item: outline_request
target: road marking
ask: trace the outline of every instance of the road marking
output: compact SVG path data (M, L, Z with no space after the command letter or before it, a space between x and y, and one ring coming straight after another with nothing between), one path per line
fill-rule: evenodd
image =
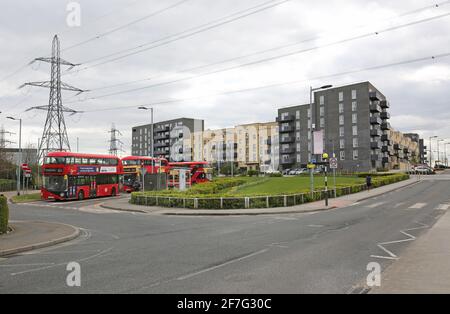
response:
M386 202L377 202L379 203L375 203L370 205L366 205L366 207L370 208L374 208L379 206L385 203Z
M231 264L259 255L264 253L268 251L268 249L264 249L259 251L258 251L242 257L231 260L221 264L204 269L193 273L178 277L176 280L180 280L179 281L188 279L207 272L218 269Z
M417 203L409 207L409 209L420 209L426 206L428 204L424 203Z
M323 225L308 225L308 227L315 228L322 228L325 226Z
M405 202L399 202L401 203L397 203L393 208L397 208L405 204Z
M441 204L434 209L439 210L448 210L448 209L450 206L450 204Z

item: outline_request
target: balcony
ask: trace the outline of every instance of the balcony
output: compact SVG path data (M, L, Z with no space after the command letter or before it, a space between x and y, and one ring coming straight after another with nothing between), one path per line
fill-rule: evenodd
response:
M381 95L377 92L370 92L369 95L370 100L374 101L378 101L381 100Z
M383 157L382 159L382 163L385 164L389 163L390 162L390 158L388 157Z
M164 134L162 135L158 135L153 138L156 140L162 140L169 139L170 137L170 135L168 134Z
M388 102L385 100L381 101L380 104L381 108L386 109L390 108L390 106L389 102Z
M381 137L381 141L384 141L382 142L387 141L389 140L389 136L387 134L383 134Z
M378 141L375 141L371 142L371 149L380 149L381 145Z
M277 118L277 122L287 122L294 121L295 119L294 115L287 115L285 116L279 116L281 117Z
M388 154L392 156L394 153L393 149L389 146L385 145L383 146L382 147L382 152L385 153L390 153Z
M285 126L280 128L280 133L287 133L292 132L294 131L294 127L292 126Z
M170 127L166 126L168 127L159 127L155 128L155 132L158 133L170 131Z
M371 155L371 161L379 161L379 155L377 154L373 155Z
M381 112L381 108L379 104L377 103L379 102L372 102L369 106L369 108L370 112L374 113L378 113Z
M381 129L384 130L390 130L391 128L391 127L390 123L386 122L385 122L381 124Z
M291 143L295 142L295 138L293 137L282 137L281 139L281 143Z
M183 154L183 148L179 148L178 152L179 154Z
M286 149L282 149L281 152L283 154L291 154L295 153L295 149L293 148L290 148Z
M156 148L164 147L168 147L169 145L169 143L155 143L154 146Z
M408 148L404 148L403 151L406 155L407 154L409 153L409 149Z
M295 163L295 160L293 158L290 158L286 159L282 159L281 162L282 165L291 165Z
M374 129L370 130L370 136L373 137L377 137L381 136L381 131L378 129Z
M383 113L382 111L380 115L381 119L386 120L391 118L391 116L389 112L384 111Z
M398 144L394 144L394 150L400 150L400 145Z
M380 125L382 123L381 118L377 117L370 117L370 124L372 124L376 125L376 124Z

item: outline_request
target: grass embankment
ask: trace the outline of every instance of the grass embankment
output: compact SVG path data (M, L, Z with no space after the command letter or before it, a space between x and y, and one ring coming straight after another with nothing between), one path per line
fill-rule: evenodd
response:
M11 198L14 203L24 203L33 202L41 200L41 194L39 193L33 193L31 194L22 194L19 196L16 195Z
M3 196L0 196L0 234L6 233L8 229L9 211L7 202L7 198Z

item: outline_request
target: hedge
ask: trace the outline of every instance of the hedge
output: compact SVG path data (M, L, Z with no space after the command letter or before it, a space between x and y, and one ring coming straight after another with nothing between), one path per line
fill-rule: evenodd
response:
M0 234L6 233L7 232L9 216L9 210L6 197L2 195L0 195Z
M204 194L200 193L191 195L187 194L180 195L172 194L136 193L132 193L130 203L138 205L182 208L195 209L235 209L252 208L250 209L265 208L288 207L324 199L326 195L326 191L315 191L312 196L309 192L297 194L256 196L254 197L231 196L227 194L222 195L213 193L209 194ZM374 188L390 184L409 179L409 175L405 174L392 174L388 176L377 176L371 181ZM366 185L359 184L345 187L340 187L336 189L336 195L334 195L334 190L328 190L328 197L331 198L360 192L367 189ZM211 187L206 190L210 191Z
M16 182L14 181L8 180L4 180L0 179L0 192L11 191L15 190L16 188Z

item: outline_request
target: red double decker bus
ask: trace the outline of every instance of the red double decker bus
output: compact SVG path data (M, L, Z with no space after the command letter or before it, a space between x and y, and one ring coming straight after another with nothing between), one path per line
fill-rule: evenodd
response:
M168 161L163 158L154 158L146 156L129 156L121 159L122 161L124 177L123 191L127 192L131 192L137 190L140 184L141 180L141 170L143 166L148 174L152 174L166 172L168 165Z
M190 171L190 176L188 184L191 185L201 183L208 182L212 180L212 175L213 171L208 162L169 162L168 173L173 169L186 169ZM173 178L172 180L169 180L169 187L175 187L177 180L177 178Z
M115 196L119 194L119 176L122 175L122 164L119 157L106 155L82 154L65 152L51 152L44 159L44 163L42 167L43 179L43 185L41 189L41 197L46 200L69 200L91 198L106 196Z

